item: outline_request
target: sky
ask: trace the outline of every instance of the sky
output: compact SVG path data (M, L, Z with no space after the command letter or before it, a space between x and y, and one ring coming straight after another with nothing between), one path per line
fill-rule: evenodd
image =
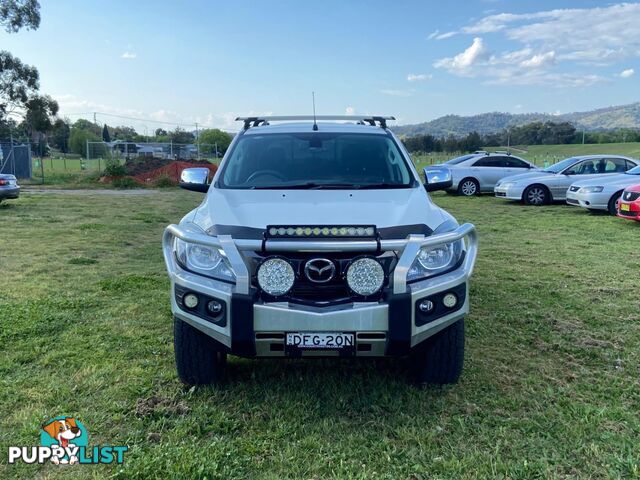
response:
M468 115L490 111L566 113L639 101L640 47L640 2L616 3L585 0L561 1L536 0L408 1L283 1L239 2L217 1L120 1L40 0L42 21L38 31L0 32L0 47L39 69L42 92L52 95L60 104L60 116L92 118L95 111L99 123L134 126L139 132L193 125L238 130L234 116L262 114L312 114L311 92L315 91L317 114L372 114L395 115L398 124L417 123L449 114ZM111 117L106 114L142 119L134 120Z

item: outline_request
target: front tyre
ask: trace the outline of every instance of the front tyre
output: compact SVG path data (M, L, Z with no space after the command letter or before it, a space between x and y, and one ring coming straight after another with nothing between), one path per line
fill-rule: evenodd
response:
M411 354L411 362L415 380L421 384L452 384L457 382L462 371L464 360L464 320L459 320L427 340Z
M460 183L458 187L458 194L464 196L474 196L479 194L480 190L479 182L473 178L464 178Z
M523 199L526 205L531 205L538 206L545 205L550 203L550 195L548 190L546 187L539 185L533 185L526 188L523 195Z
M622 191L615 193L611 198L608 203L608 213L611 215L615 216L617 215L617 211L616 204L622 195Z
M182 320L174 317L174 351L177 370L180 380L187 385L198 385L218 383L222 380L226 366L226 353L220 350L213 339Z

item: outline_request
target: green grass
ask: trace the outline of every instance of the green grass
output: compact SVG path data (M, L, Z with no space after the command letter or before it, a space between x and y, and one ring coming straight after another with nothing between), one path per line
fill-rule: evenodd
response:
M489 196L468 199L436 194L433 199L459 219L476 223L482 244L471 288L471 313L467 320L467 357L460 384L444 388L417 388L406 383L403 361L265 360L230 359L229 379L223 387L184 389L175 376L168 283L159 247L163 226L178 219L201 201L201 195L169 189L153 195L131 198L116 196L23 195L18 201L0 203L0 268L0 478L171 478L270 479L293 478L455 479L496 478L638 478L640 474L638 443L640 436L640 325L638 224L561 205L533 209L504 202ZM58 414L76 415L90 430L90 444L129 445L124 466L5 465L8 444L37 445L40 423Z

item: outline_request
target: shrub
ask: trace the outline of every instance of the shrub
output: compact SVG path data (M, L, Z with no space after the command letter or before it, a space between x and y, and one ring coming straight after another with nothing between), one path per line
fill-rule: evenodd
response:
M125 167L117 160L112 159L108 159L105 166L104 173L106 176L119 177L126 175Z
M126 189L133 188L138 188L142 186L133 179L134 178L128 177L123 177L121 178L117 178L112 181L112 186L116 188Z
M168 176L164 175L159 177L154 180L153 185L156 187L161 188L175 187L178 184L172 179Z

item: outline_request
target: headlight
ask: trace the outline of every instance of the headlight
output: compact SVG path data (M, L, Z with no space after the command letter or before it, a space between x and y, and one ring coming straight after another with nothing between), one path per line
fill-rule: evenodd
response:
M364 257L354 261L348 266L346 277L347 283L351 290L357 294L365 297L377 293L383 286L385 274L383 268L379 262L372 258Z
M272 296L280 296L288 293L293 286L295 279L295 274L293 268L286 260L276 257L272 257L263 262L258 269L257 276L258 284L263 291Z
M420 250L408 273L407 278L408 281L415 280L420 278L432 276L442 272L452 267L459 261L463 251L463 240L458 241L446 244L439 245L432 247L425 247Z
M508 188L516 184L514 183L516 182L508 182L500 183L500 182L495 186L497 187Z
M602 186L592 186L588 187L584 187L580 188L579 193L599 193L603 191L604 187Z
M223 251L219 248L189 243L175 237L174 249L178 262L188 270L206 276L220 279L228 281L235 281L235 275L232 270L228 260Z

